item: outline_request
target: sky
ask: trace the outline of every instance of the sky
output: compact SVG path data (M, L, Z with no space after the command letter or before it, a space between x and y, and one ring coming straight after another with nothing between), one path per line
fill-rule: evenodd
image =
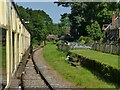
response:
M52 2L16 2L17 4L26 8L28 7L33 9L34 10L41 10L45 11L52 19L54 24L55 23L59 23L60 21L61 16L59 15L66 13L70 13L71 12L70 8L68 8L60 6L59 7L55 4Z

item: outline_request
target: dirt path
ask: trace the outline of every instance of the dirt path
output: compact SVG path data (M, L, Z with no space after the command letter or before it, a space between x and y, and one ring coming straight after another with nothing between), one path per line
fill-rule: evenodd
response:
M53 84L51 85L55 88L77 88L73 83L67 80L56 71L46 62L43 56L43 52L42 54L43 50L42 48L38 50L34 53L33 57L37 65L42 72L42 73L49 82L51 84Z

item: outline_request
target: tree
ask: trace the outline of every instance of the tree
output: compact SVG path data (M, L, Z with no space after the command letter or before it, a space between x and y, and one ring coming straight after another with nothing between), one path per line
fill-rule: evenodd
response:
M114 10L117 15L119 11L120 13L120 4L115 2L55 2L59 5L58 6L62 5L64 7L71 7L71 14L68 15L70 16L68 16L70 20L71 24L71 35L75 37L77 39L81 36L87 36L88 34L86 30L86 26L88 25L92 25L91 24L96 21L99 23L101 29L103 27L101 26L105 23L110 23L111 21L112 12L113 12Z
M102 34L101 29L97 21L95 21L95 22L90 25L92 26L88 25L86 26L86 30L88 34L88 36L93 38L95 40L100 40L102 38Z
M42 10L34 10L27 8L26 9L21 6L16 5L16 6L18 10L20 15L24 21L25 22L26 21L30 21L28 22L30 23L26 24L27 28L29 31L31 35L32 42L40 43L41 41L45 40L46 36L50 33L49 32L53 31L53 24L52 19L48 16L50 15L48 15Z
M59 28L61 29L63 35L67 34L65 33L67 28L70 27L71 24L68 16L70 15L66 13L62 15L61 16L60 22L61 21L59 24Z

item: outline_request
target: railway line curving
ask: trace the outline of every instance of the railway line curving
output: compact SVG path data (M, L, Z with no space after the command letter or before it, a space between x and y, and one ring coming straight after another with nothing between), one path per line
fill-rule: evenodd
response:
M71 90L75 89L75 86L71 83L59 75L55 70L51 69L51 67L47 64L45 63L41 54L41 52L42 48L40 47L38 48L33 50L33 52L30 57L26 62L25 68L21 76L21 90L31 90L29 89L35 90L33 89L37 90L41 90L39 89L46 90L64 90L68 89L66 90Z
M33 58L33 54L32 54L30 59L27 60L25 68L21 76L21 88L22 90L26 90L27 88L27 90L32 89L36 89L34 90L39 89L37 90L42 89L53 90L52 86L51 86L44 76L39 69L35 62ZM39 49L37 49L33 51L33 53L38 50Z

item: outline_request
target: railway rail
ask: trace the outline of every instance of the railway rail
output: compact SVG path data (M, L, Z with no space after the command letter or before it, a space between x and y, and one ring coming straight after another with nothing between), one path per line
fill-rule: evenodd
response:
M67 90L65 89L70 90L74 90L76 87L72 84L67 82L64 78L60 77L58 73L49 67L49 65L44 62L43 58L41 53L42 49L40 46L39 48L32 50L34 51L30 50L32 51L31 55L29 55L27 60L24 60L24 62L21 62L21 66L20 64L14 78L13 77L12 82L9 89L7 90L14 90L12 89L19 90L42 90L40 89L45 90Z

